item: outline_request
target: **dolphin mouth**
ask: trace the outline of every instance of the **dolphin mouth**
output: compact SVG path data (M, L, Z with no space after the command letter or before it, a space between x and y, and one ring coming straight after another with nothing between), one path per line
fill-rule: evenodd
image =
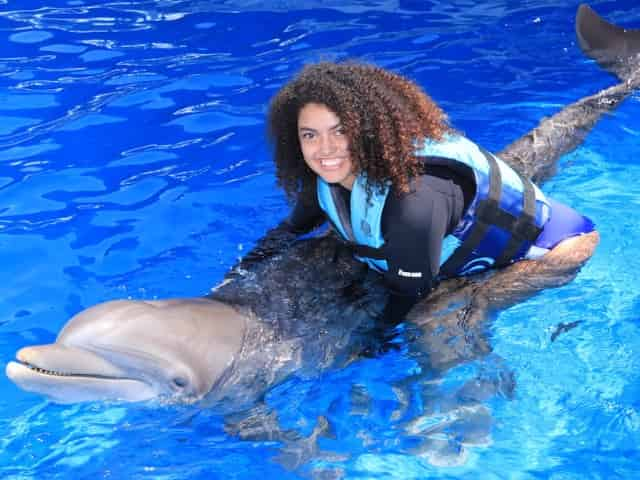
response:
M117 380L124 380L141 381L132 377L105 375L96 373L81 373L70 371L51 370L34 364L16 359L12 363L20 367L25 368L34 373L41 375L48 376L61 377L86 379Z
M156 397L158 393L153 385L140 378L136 378L99 355L84 349L57 344L23 348L17 353L15 361L10 361L6 366L6 374L9 379L25 390L41 394L58 403L71 403L79 401L112 400L141 401Z
M87 349L55 343L54 344L23 348L17 352L15 362L35 373L48 376L63 377L72 377L114 379L127 379L134 380L123 370L102 356Z

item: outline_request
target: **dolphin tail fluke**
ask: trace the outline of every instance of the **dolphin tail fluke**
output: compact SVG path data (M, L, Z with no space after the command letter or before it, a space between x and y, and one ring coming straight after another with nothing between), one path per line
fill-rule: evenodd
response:
M576 15L576 33L580 46L586 55L597 61L602 67L618 76L622 80L626 80L640 68L640 30L634 29L626 29L610 23L601 18L593 9L585 4L581 4Z

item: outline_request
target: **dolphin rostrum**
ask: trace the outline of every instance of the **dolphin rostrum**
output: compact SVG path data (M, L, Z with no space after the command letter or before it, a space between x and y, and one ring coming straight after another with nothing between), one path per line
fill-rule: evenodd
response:
M64 327L53 344L22 348L6 368L6 374L17 386L63 403L106 399L138 401L156 398L188 402L205 400L225 411L246 408L270 387L292 373L312 375L320 369L340 365L363 352L376 348L375 318L387 296L379 278L339 248L339 243L332 235L294 242L280 242L268 238L258 244L259 255L250 255L226 275L224 282L205 298L144 301L120 300L103 303L78 313ZM423 332L416 341L426 350L431 369L443 369L491 350L479 327L491 312L507 307L543 289L569 282L592 253L598 237L574 244L534 262L523 261L491 274L446 281L409 313L408 321ZM504 149L499 155L523 174L541 183L552 174L557 158L575 148L603 114L613 111L639 84L640 32L625 30L605 22L584 4L577 13L576 30L580 45L586 53L618 76L620 83L571 104Z

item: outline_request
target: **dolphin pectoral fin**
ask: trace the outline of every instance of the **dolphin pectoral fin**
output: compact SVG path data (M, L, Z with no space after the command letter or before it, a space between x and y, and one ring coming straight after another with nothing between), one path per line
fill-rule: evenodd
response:
M493 425L493 419L490 408L482 404L476 404L459 407L445 412L440 412L415 418L408 430L418 443L406 452L423 458L435 467L452 467L464 465L468 459L470 448L488 447L493 443L491 432Z
M454 366L485 355L491 351L490 343L484 331L484 327L490 319L494 312L489 306L484 295L478 293L486 278L496 274L495 271L472 278L454 278L443 281L437 290L414 306L405 319L419 329L419 335L411 342L416 354L420 359L421 367L433 372L443 372Z
M579 7L576 17L576 32L579 43L585 54L597 61L603 68L617 75L623 81L640 66L640 30L634 29L625 29L604 20L589 5L583 4Z
M306 464L312 459L318 459L321 455L318 439L322 437L329 438L335 438L328 421L324 416L319 416L312 431L306 435L295 429L285 429L280 424L277 411L263 402L259 403L244 411L234 413L225 416L225 431L230 435L237 436L243 440L276 442L280 443L278 452L273 459L285 469L292 471Z
M274 441L282 440L282 431L279 424L276 411L265 403L261 401L245 410L230 413L225 416L225 431L230 435L237 436L243 440L258 441Z
M449 392L449 385L433 381L427 382L419 382L418 386L422 410L420 414L404 423L403 427L407 435L413 438L414 445L407 452L422 457L435 466L450 466L461 465L466 461L470 447L476 448L490 446L492 442L491 431L494 423L491 411L485 404L486 399L495 395L495 380L487 378L470 381L474 385L465 384L458 391ZM470 395L471 390L477 390Z
M326 417L322 416L318 416L312 432L307 436L303 436L299 435L295 440L286 442L282 446L280 452L273 459L287 470L294 471L307 464L312 460L322 460L323 453L318 443L319 437L330 438L335 438L332 432L330 424ZM333 461L335 461L335 454L331 455Z

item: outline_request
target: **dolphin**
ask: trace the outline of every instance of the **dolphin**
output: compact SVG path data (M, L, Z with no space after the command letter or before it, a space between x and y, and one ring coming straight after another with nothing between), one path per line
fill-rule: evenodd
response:
M22 349L17 354L18 362L10 362L6 368L7 376L24 389L40 393L59 403L67 403L99 399L114 399L137 401L180 394L186 400L201 397L203 392L211 390L215 381L220 378L230 359L241 346L245 327L245 318L231 307L220 302L195 298L180 300L128 301L119 300L98 304L75 315L63 328L54 344ZM209 348L206 342L196 342L198 338L215 340L215 348Z
M6 367L6 375L20 388L46 396L57 403L103 400L134 401L202 402L232 413L248 407L272 386L294 373L304 376L317 374L318 370L343 365L362 354L378 351L381 339L375 319L388 295L379 277L351 257L333 234L302 240L269 232L207 297L148 301L114 300L91 307L70 318L53 344L24 347ZM430 369L441 370L488 353L491 348L481 329L491 315L544 289L568 283L592 254L598 241L597 235L587 241L567 242L566 247L535 262L523 261L487 274L445 281L408 314L407 323L421 332L414 341L423 350ZM552 175L557 159L577 147L601 116L612 111L639 86L640 31L622 29L606 22L585 4L579 8L576 19L576 34L585 53L619 77L619 83L567 106L497 154L525 176L541 183Z
M576 18L576 33L579 44L584 51L606 69L610 71L620 78L625 79L632 76L637 67L639 59L637 55L640 50L640 35L635 31L626 29L603 20L589 5L583 4L579 6Z

